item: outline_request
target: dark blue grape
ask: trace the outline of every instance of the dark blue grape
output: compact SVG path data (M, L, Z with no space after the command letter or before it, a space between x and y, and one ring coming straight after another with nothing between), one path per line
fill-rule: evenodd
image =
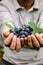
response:
M16 36L17 33L14 31L13 32Z
M26 31L24 31L25 36L28 36L29 33Z
M29 35L33 34L31 33L31 32L27 34Z
M9 32L15 33L13 34L16 35L18 37L19 34L22 30L22 28L16 28L13 30Z
M15 28L16 33L20 33L22 30L22 28Z
M17 36L20 38L22 38L22 35Z
M24 34L24 30L23 29L20 33L21 34L19 35Z
M21 38L25 38L26 37L23 33L21 36Z
M18 34L20 35L24 34L24 30L23 30Z
M18 38L19 37L22 38L20 37L25 37L24 30L22 30L19 34Z
M29 28L26 28L23 30L29 33L31 32Z
M33 30L29 25L28 27L32 32Z
M21 38L21 35L17 36L20 38Z
M24 37L28 36L29 33L28 32L23 30L24 31L21 31L18 37Z
M28 25L28 26L25 27L28 28L29 28L31 32L32 31L34 30Z
M25 34L21 34L23 35L19 35L19 38L25 38L26 37Z
M14 35L18 35L15 30L15 29L9 32L13 33Z

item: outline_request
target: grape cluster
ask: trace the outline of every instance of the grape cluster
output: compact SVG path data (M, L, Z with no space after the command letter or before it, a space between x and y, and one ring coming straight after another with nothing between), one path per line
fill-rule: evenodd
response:
M29 26L25 26L25 28L24 29L20 28L16 28L10 32L15 33L13 34L20 38L24 38L28 36L29 35L31 35L31 32L34 30Z

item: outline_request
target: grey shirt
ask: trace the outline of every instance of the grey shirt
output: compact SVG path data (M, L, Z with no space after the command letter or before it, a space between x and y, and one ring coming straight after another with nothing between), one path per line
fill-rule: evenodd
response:
M18 28L25 24L26 25L28 25L28 22L33 21L31 22L35 22L37 26L42 27L43 27L43 10L42 6L43 4L43 0L35 0L35 2L33 6L27 11L26 9L25 11L25 8L20 6L17 2L17 0L4 0L0 2L0 39L1 39L0 41L2 44L3 40L2 39L3 35L2 37L3 30L7 29L6 24L7 23L11 24L13 27L18 27ZM3 58L9 62L11 62L13 64L17 63L15 64L20 65L33 65L31 64L36 65L41 64L39 65L43 64L43 54L42 56L43 52L43 47L38 50L35 50L27 48L22 48L20 52L16 52L15 50L13 51L8 48L9 47L4 46L4 49L5 53Z

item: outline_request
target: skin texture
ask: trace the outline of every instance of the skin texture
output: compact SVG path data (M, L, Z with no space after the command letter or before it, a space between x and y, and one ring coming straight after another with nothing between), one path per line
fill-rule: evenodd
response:
M7 30L6 29L7 33L4 31L3 34L5 36L4 43L5 45L9 45L11 41L10 49L12 50L16 50L18 53L21 49L21 45L24 44L24 39L26 41L27 39L28 43L27 43L30 48L33 48L33 44L35 48L40 48L42 44L43 47L43 33L41 34L35 33L37 34L32 34L28 36L25 38L20 38L22 39L18 38L17 37L17 36L12 33L11 33ZM8 33L9 33L9 34L8 35ZM22 43L21 44L21 42L22 42Z
M4 38L5 36L4 43L5 45L9 45L11 42L10 49L12 50L16 50L18 53L21 49L21 45L25 44L24 43L24 41L28 41L28 43L27 43L30 48L33 48L33 44L35 48L40 48L42 44L43 47L43 33L39 34L38 33L30 35L25 38L17 38L17 36L12 33L11 34L9 30L4 30L3 32ZM17 0L20 6L23 6L26 10L30 9L34 2L34 0Z
M17 41L17 36L15 35L14 34L10 47L11 50L15 50Z
M29 34L27 38L28 42L28 46L31 48L33 48L32 40L30 35Z

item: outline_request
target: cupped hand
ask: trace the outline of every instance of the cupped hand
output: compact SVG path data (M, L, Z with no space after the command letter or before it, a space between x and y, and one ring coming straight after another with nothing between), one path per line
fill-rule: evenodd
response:
M41 48L39 47L43 46L43 33L40 34L38 33L34 34L32 34L27 36L28 44L29 47L31 48L35 47L36 48Z

